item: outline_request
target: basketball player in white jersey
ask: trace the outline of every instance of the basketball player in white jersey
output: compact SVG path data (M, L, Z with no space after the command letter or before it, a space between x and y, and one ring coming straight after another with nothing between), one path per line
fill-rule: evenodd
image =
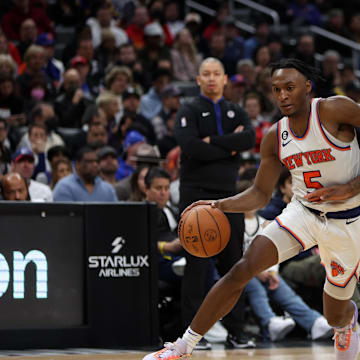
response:
M356 360L359 346L359 338L356 331L357 309L354 303L350 301L359 275L360 247L360 151L353 127L360 126L360 106L348 98L338 96L325 99L311 99L312 80L316 80L316 71L296 59L285 59L272 66L272 88L273 94L284 117L268 131L261 144L261 163L253 186L244 192L231 197L215 201L200 201L191 205L188 209L199 204L210 204L225 212L245 212L264 207L270 199L283 165L291 171L294 196L284 211L257 236L241 260L211 289L182 338L173 343L166 343L164 349L146 356L143 360L168 359L184 359L189 357L198 341L216 322L227 314L237 302L244 287L251 278L275 264L286 260L309 248L318 245L322 262L326 270L326 277L323 294L324 314L329 324L334 327L335 335L334 347L337 360ZM341 201L323 201L327 197ZM321 190L328 187L332 191Z

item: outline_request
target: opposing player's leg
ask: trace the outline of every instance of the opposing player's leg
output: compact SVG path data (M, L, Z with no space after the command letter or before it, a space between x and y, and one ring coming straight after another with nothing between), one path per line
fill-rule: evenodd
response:
M208 330L219 320L231 311L238 300L244 287L250 279L278 262L278 252L277 248L271 240L264 236L259 235L252 243L242 259L237 262L228 273L217 282L210 291L204 300L190 326L186 331L182 339L178 339L175 343L166 343L165 348L155 353L150 354L144 357L144 360L169 359L185 359L191 354L197 343Z

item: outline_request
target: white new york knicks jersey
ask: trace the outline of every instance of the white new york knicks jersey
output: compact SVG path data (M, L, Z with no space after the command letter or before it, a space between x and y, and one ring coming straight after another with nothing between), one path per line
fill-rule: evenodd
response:
M340 184L344 184L357 177L360 173L360 150L356 137L349 143L342 142L330 134L323 126L319 114L319 106L320 98L313 98L311 105L311 109L305 134L301 137L296 136L292 131L290 127L290 122L288 117L283 117L278 123L278 149L279 157L282 162L290 171L292 175L292 185L294 196L304 205L325 212L341 211L351 209L360 205L360 194L344 201L335 203L333 202L318 204L307 201L304 196L318 188Z

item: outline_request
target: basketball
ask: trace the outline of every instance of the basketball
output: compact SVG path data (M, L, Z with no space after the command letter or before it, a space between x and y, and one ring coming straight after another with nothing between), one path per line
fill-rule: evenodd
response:
M186 212L181 218L178 227L178 234L182 245L185 250L191 254L198 257L205 258L211 257L220 253L225 248L229 241L231 232L230 224L225 214L220 210L209 205L198 205Z

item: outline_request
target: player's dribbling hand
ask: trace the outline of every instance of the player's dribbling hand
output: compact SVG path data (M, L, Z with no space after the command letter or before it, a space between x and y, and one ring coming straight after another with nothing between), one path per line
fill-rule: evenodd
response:
M315 190L304 197L310 202L322 203L329 201L340 201L345 200L353 196L351 188L348 184L336 185Z
M182 213L181 216L184 216L185 213L191 209L196 206L203 205L209 205L213 207L214 208L219 207L217 206L218 202L219 201L213 200L200 200L193 203L187 207L185 209Z

